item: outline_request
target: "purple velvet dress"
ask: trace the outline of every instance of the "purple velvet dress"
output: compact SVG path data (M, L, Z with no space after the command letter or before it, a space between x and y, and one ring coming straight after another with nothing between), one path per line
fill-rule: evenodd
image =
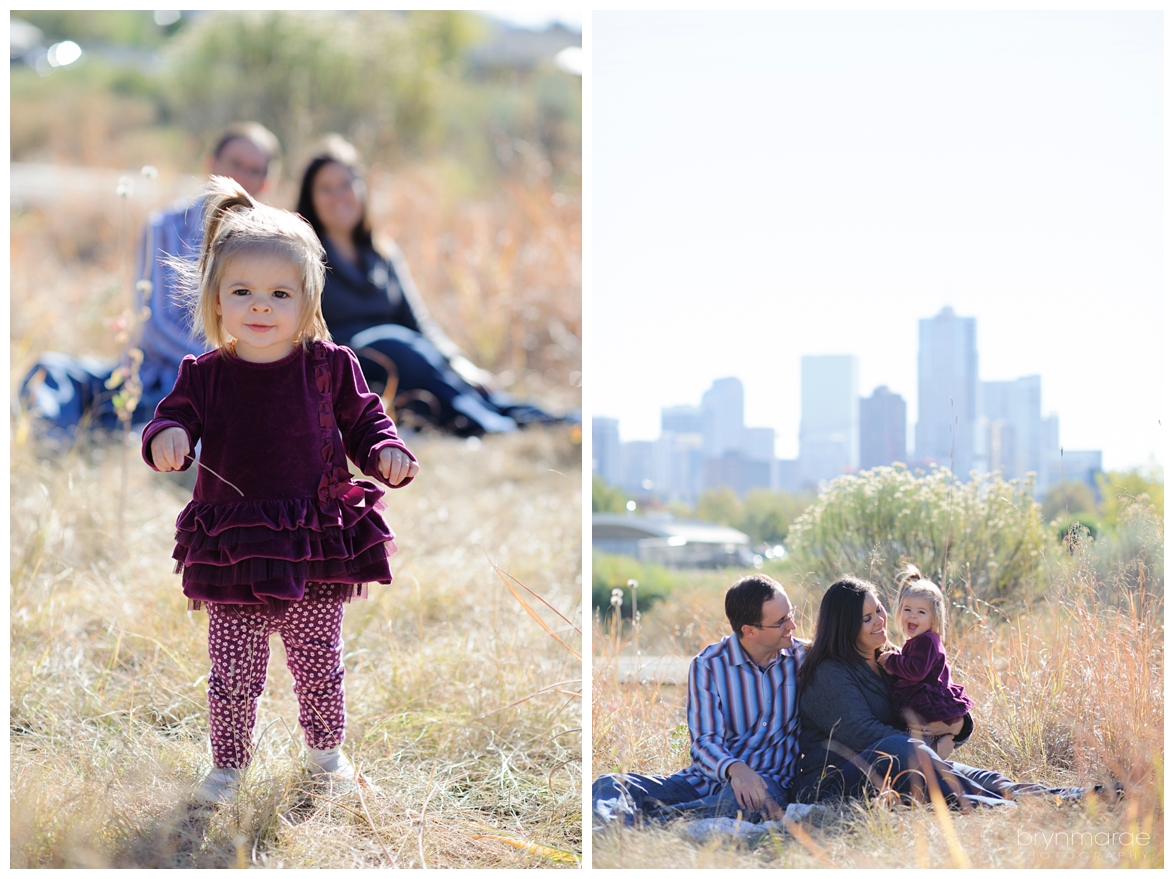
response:
M883 667L888 676L893 706L900 718L905 719L905 711L910 710L925 722L953 721L966 715L975 704L960 685L953 683L943 646L938 634L930 629L905 642L900 652L889 656Z
M338 584L345 598L363 594L367 582L391 583L388 555L395 551L394 536L381 517L383 488L368 480L352 478L345 461L348 456L365 474L384 482L376 466L382 448L398 448L416 460L400 440L378 397L369 392L353 352L330 343L318 341L307 354L299 346L289 357L270 363L252 363L216 351L182 360L174 390L160 403L142 435L143 457L153 467L150 442L163 429L181 426L188 434L192 449L201 440L200 464L192 499L178 517L174 556L192 607L204 602L266 606L275 611L303 597L307 580Z

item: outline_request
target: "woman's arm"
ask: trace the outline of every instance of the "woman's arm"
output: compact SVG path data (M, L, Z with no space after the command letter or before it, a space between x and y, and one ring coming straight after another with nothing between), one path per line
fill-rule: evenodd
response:
M878 719L869 704L869 698L875 700L883 698L878 692L868 692L854 673L841 663L825 660L815 671L813 679L801 696L801 722L804 727L815 729L855 752L861 751L887 736L907 734L905 730L890 726Z
M395 243L386 240L379 243L378 250L387 260L403 294L403 302L396 315L398 323L420 333L449 361L458 356L464 356L460 348L444 331L431 315L415 283L402 252Z

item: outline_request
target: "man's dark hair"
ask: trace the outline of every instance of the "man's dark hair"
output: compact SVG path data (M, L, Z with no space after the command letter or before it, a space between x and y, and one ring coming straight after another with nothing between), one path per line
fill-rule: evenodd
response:
M273 174L281 158L281 149L279 140L271 131L259 123L251 121L231 123L220 132L210 153L213 158L220 158L222 152L229 143L238 139L246 140L265 152L268 157L269 173Z
M725 596L725 611L734 634L740 637L743 625L759 626L762 621L762 610L764 603L777 596L784 596L785 592L777 581L763 574L754 574L741 578L728 589Z
M864 662L855 646L863 621L862 611L866 595L871 594L879 606L883 604L878 588L870 582L851 576L844 576L828 587L821 600L813 642L798 672L799 690L803 691L810 682L818 665L825 660L834 659L843 662Z

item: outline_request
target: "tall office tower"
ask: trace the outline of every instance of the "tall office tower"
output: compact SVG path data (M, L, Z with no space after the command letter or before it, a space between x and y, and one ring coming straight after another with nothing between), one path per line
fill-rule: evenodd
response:
M712 386L702 395L702 406L704 421L705 453L708 458L719 458L727 451L742 451L744 440L744 422L743 389L739 378L729 377L715 380Z
M936 317L919 320L918 385L918 418L915 431L915 456L920 464L936 463L953 469L958 478L967 479L971 469L982 464L976 458L976 437L978 393L978 361L975 318L957 317L951 308L945 307Z
M655 486L654 493L658 499L668 502L679 501L692 504L704 489L705 463L702 434L693 432L679 433L664 430L656 442L653 479Z
M1098 502L1102 499L1100 489L1096 481L1096 474L1102 471L1102 452L1098 450L1075 450L1064 448L1061 454L1057 454L1050 464L1049 483L1054 486L1062 482L1070 483L1083 482L1091 488Z
M851 471L857 466L859 449L858 362L854 355L824 355L801 357L801 418L799 444L800 482L813 485Z
M655 441L629 441L622 444L622 465L620 485L628 491L640 496L651 496L656 489L655 480Z
M661 431L679 434L699 434L704 435L704 412L701 407L681 405L661 408Z
M987 469L1001 471L1005 479L1022 479L1029 472L1037 473L1037 480L1042 477L1043 459L1043 424L1041 416L1041 391L1040 376L1032 375L1009 381L985 381L981 383L981 413L986 422L989 438L990 457L986 464Z
M775 446L775 432L773 428L765 427L746 427L744 433L744 445L743 450L746 458L755 461L773 462L775 458L774 450Z
M592 417L592 473L598 475L609 485L616 486L620 484L622 472L621 445L617 419L598 417Z
M906 463L907 406L902 396L891 392L887 387L882 385L876 388L870 397L860 399L859 431L860 439L859 465L861 469L869 469L880 466L889 466L897 462Z
M1041 420L1041 455L1040 472L1037 479L1036 488L1036 498L1041 499L1052 485L1051 478L1053 463L1058 463L1060 457L1059 424L1058 416L1054 413Z

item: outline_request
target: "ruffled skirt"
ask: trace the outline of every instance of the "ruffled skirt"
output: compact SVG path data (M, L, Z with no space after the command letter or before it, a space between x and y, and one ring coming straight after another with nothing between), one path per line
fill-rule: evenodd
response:
M184 593L192 610L206 603L261 606L275 610L304 597L307 582L337 583L341 599L366 598L366 583L391 583L392 577L387 559L395 551L394 536L379 513L385 508L380 488L366 481L354 483L364 491L361 502L328 505L324 510L315 499L272 500L222 504L191 501L178 517L175 550L176 572L182 574Z

